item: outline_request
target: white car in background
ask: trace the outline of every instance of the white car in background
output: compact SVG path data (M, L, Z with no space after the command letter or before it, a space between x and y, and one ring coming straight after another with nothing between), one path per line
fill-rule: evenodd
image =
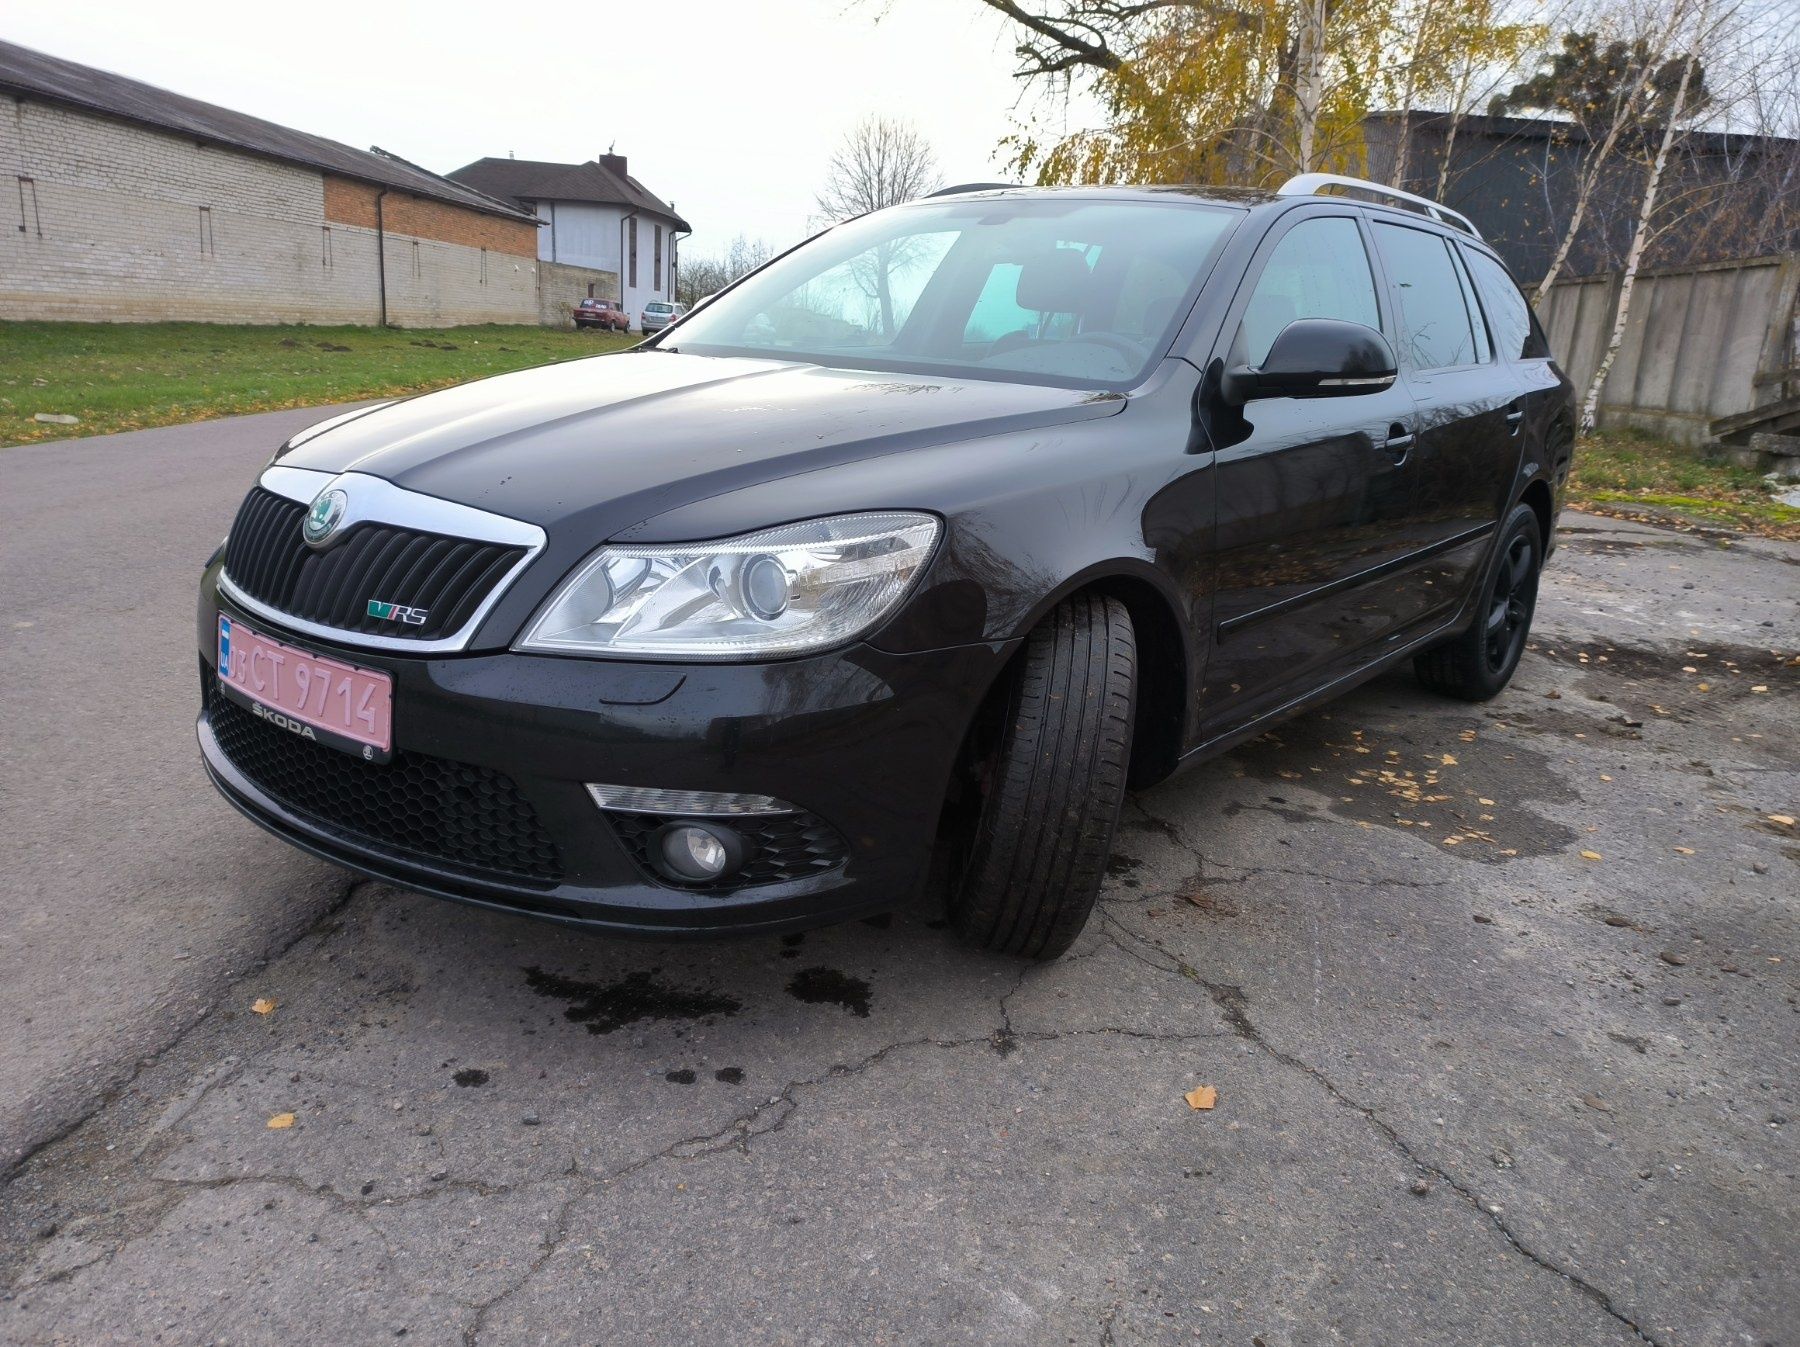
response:
M647 303L640 319L641 330L646 336L663 330L687 312L687 306L665 301Z

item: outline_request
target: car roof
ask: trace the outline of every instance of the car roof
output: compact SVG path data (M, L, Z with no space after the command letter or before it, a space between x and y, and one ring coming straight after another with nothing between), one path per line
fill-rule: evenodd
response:
M1277 193L1269 189L1191 184L1148 185L1120 184L1064 186L1009 186L997 184L969 184L941 189L920 200L926 201L950 198L1059 197L1087 197L1097 199L1131 199L1158 201L1176 198L1244 207L1281 200Z
M1296 206L1311 203L1348 204L1398 221L1429 228L1497 256L1493 248L1485 240L1445 221L1433 219L1422 211L1360 196L1337 193L1305 193L1285 194L1272 189L1190 184L1155 185L1125 184L1066 186L1010 186L1002 184L975 183L945 188L909 205L950 198L1087 197L1092 199L1162 201L1173 198L1245 208L1269 205Z

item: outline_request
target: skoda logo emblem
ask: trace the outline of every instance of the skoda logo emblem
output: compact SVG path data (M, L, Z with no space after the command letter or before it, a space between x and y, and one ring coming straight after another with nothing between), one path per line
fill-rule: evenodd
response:
M322 491L314 498L303 522L303 538L309 545L320 546L330 539L337 529L347 511L348 499L347 493L341 488L331 487Z

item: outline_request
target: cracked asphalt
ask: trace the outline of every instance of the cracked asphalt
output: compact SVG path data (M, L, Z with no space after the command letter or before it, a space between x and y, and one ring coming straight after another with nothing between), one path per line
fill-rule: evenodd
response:
M22 1162L0 1196L0 1340L10 1343L1229 1343L1780 1344L1800 1341L1800 1201L1795 1156L1800 990L1800 774L1800 550L1570 514L1543 591L1536 637L1512 689L1484 707L1443 702L1396 673L1129 803L1101 909L1072 954L1047 967L989 958L955 945L932 895L888 917L785 938L696 945L617 943L432 901L310 866L243 824L228 840L243 869L232 907L276 930L306 884L307 921L216 984L216 997ZM64 979L103 997L106 977L75 960ZM1218 1091L1210 1111L1182 1097L1202 1083Z

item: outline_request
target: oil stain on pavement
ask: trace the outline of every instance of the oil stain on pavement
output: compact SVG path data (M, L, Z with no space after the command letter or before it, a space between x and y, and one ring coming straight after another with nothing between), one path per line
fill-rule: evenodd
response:
M624 1026L646 1020L690 1020L708 1022L719 1017L736 1015L743 1007L735 997L713 992L677 988L657 980L653 971L636 971L612 983L602 984L580 981L534 967L525 969L527 985L540 996L569 1003L563 1014L570 1022L584 1025L592 1035L610 1034Z

